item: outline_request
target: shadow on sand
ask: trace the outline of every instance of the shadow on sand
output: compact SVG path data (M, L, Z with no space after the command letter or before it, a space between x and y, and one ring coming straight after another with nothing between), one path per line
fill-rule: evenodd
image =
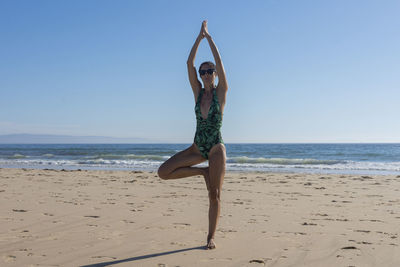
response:
M120 263L134 261L150 258L166 255L171 254L178 253L191 250L206 250L206 246L197 246L199 247L195 247L177 250L170 251L158 253L150 254L141 256L133 257L125 259L113 261L106 262L79 266L82 267L101 267Z

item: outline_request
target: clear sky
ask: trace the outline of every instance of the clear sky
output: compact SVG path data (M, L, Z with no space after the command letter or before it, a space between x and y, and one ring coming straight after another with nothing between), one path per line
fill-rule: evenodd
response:
M229 86L222 131L224 142L400 142L400 1L337 0L333 1L155 1L103 1L99 0L71 1L10 1L1 0L0 5L0 134L26 133L37 134L88 135L121 137L140 137L159 142L192 142L195 130L194 99L188 79L186 61L192 46L200 30L202 20L207 19L209 31L219 49L225 68ZM202 62L213 58L207 42L204 38L196 56L196 68Z

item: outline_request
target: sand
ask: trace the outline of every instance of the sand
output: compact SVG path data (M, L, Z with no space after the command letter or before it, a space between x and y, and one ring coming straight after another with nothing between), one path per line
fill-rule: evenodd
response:
M199 176L195 177L165 181L158 178L156 173L136 171L68 171L21 169L0 169L0 266L331 266L400 266L399 234L400 230L400 175L382 176L279 173L240 173L228 172L225 177L221 199L221 215L216 234L217 250L204 250L208 225L208 197L203 178Z

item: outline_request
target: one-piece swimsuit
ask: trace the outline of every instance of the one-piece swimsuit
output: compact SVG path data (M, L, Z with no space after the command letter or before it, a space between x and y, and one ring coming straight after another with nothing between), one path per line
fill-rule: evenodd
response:
M195 107L195 111L197 123L196 131L194 139L194 143L196 144L199 149L201 154L204 158L208 159L208 155L212 147L216 144L221 143L223 144L222 136L220 131L222 124L222 116L219 102L216 93L216 89L213 89L213 96L209 110L207 118L205 120L202 116L200 104L201 104L201 100L205 90L206 89L202 88L199 93Z

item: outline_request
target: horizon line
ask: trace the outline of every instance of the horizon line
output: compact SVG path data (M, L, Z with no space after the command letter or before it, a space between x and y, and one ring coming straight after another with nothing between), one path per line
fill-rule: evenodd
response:
M133 137L119 137L107 136L85 135L50 134L41 134L19 133L12 134L0 134L0 140L0 144L11 144L15 145L24 144L192 144L194 141L170 141L167 139L161 140L153 138ZM241 141L223 142L229 144L399 144L400 140L393 141L359 141L355 140L343 141L338 140L336 141L329 141L324 141ZM58 139L66 138L66 140L53 140L46 142L45 138L60 138ZM32 140L18 140L23 136L29 136ZM68 140L68 138L78 139L83 138L93 139L91 140ZM94 140L97 139L114 139L116 140ZM10 140L1 140L3 138L10 138Z

